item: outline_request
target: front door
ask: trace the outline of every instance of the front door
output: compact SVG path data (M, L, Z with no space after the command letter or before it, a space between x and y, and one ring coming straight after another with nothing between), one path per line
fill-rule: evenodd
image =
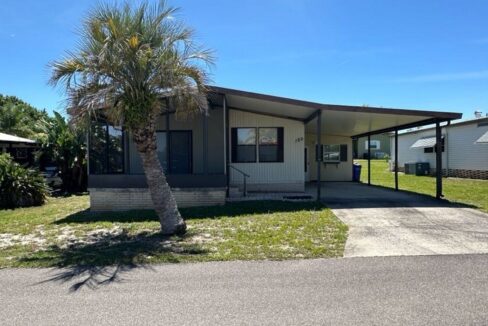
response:
M191 131L170 131L170 169L170 173L175 174L192 174L192 135Z

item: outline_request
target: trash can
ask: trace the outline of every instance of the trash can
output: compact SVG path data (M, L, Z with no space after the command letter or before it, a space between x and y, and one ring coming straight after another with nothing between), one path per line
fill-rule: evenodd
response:
M354 163L353 166L353 180L354 182L358 182L360 181L361 169L362 166L358 163Z

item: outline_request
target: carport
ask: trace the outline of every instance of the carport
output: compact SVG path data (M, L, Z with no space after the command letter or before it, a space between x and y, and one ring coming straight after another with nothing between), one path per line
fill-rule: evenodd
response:
M304 122L306 135L313 138L315 164L316 196L317 200L321 199L322 171L324 167L334 163L324 160L324 154L323 136L336 137L349 140L367 137L369 145L372 135L390 132L394 132L396 145L398 141L398 133L403 130L418 127L435 124L436 128L436 136L435 140L436 152L436 198L442 198L442 187L441 124L463 117L460 113L406 109L387 108L366 106L356 106L325 104L269 95L238 90L219 87L210 87L211 91L221 96L222 100L218 99L211 99L214 105L222 106L226 112L235 110ZM394 176L395 180L395 190L398 190L398 146L395 146ZM368 164L368 184L371 185L371 164ZM226 144L229 144L229 133L227 129ZM227 152L227 171L229 168L229 156ZM351 161L350 171L352 171L352 159ZM368 162L372 155L368 155ZM370 152L370 145L367 151Z

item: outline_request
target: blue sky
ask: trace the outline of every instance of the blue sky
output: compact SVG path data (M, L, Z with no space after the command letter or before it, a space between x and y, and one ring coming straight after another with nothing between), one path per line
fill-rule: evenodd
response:
M215 50L217 61L212 73L214 83L221 86L328 103L453 111L464 113L464 118L472 118L475 108L488 112L488 1L413 0L403 1L286 0L192 1L174 0L169 3L182 9L177 17L196 29L198 41ZM3 0L0 16L0 93L18 96L39 108L62 111L62 92L47 85L49 75L48 62L62 57L65 51L74 49L78 38L76 32L84 15L98 1L32 0Z

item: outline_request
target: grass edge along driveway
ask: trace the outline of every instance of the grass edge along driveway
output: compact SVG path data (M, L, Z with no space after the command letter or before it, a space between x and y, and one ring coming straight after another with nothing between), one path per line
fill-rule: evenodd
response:
M443 178L443 189L444 199L453 202L468 205L488 213L488 180L469 179L459 178ZM403 173L399 173L399 189L428 195L435 196L436 182L435 177L429 176L423 176L407 175ZM371 160L371 184L390 188L394 188L394 173L390 171L386 160ZM367 160L354 160L362 165L361 177L361 182L367 183L367 172L368 164Z
M277 201L259 201L227 204L223 206L188 208L180 209L188 224L188 233L181 237L163 237L158 233L159 223L153 210L138 211L93 213L88 210L88 195L62 198L50 198L45 206L0 211L0 267L60 267L126 265L154 263L172 263L206 261L249 260L275 260L329 257L342 257L348 228L327 208L320 204L308 202L296 203Z

